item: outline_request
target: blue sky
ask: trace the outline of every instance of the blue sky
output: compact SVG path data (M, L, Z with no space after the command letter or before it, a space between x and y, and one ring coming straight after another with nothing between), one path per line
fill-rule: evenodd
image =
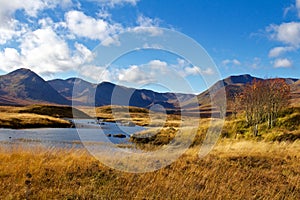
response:
M253 0L249 1L233 0L185 0L90 0L86 1L74 0L26 0L26 4L21 0L0 1L0 75L21 67L30 68L46 79L63 78L74 76L79 76L94 82L106 80L128 86L154 89L160 91L201 92L218 79L237 74L249 74L260 77L289 77L300 78L300 0L271 1L267 0ZM112 62L95 65L87 62L90 58L105 61L104 54L100 53L94 58L95 48L104 47L105 51L112 51L112 47L121 48L122 33L139 34L143 31L143 37L159 37L163 40L164 32L160 32L160 28L167 28L191 38L201 45L214 62L215 66L204 61L196 64L191 62L186 57L157 49L136 50L121 56Z

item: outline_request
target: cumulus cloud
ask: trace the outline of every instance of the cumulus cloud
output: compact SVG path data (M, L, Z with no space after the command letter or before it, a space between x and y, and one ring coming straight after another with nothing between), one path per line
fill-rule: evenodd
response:
M271 33L270 34L271 39L281 42L285 43L285 44L297 47L299 47L300 43L300 22L289 22L287 23L283 23L279 25L274 25L274 24L267 27L267 32Z
M268 34L269 38L275 41L283 43L282 44L282 46L272 48L269 52L269 57L271 58L275 58L280 56L285 53L289 52L296 51L300 48L300 22L294 21L290 22L288 22L277 25L276 24L272 24L267 27L266 26L266 31ZM284 58L285 59L278 59L273 62L274 63L274 67L278 68L279 67L288 67L292 66L292 61L288 59ZM297 10L298 17L300 17L300 0L296 0L295 4L288 7L284 10L284 17L289 11L293 10Z
M292 66L292 61L288 60L290 59L284 58L282 59L276 59L274 62L274 67L277 68L287 68Z
M0 12L1 22L9 17L11 17L16 10L24 10L25 13L30 16L35 17L39 11L43 9L47 6L49 6L46 4L51 2L50 1L32 0L27 0L25 4L24 1L20 0L10 0L8 1L1 1L0 4Z
M147 17L143 15L139 15L136 22L138 26L131 28L129 28L129 31L132 31L136 33L147 33L151 35L149 36L157 36L163 34L163 31L159 28L160 20L156 18L154 19Z
M241 65L241 62L239 60L235 59L229 60L231 59L225 59L227 60L223 60L222 63L224 65L237 65L235 66Z
M269 57L277 57L287 52L290 52L295 50L295 48L293 47L287 46L285 47L276 47L270 50L269 55Z
M21 21L16 20L14 15L17 10L22 10L26 16L30 17L37 17L39 12L46 9L50 9L54 8L59 5L61 7L67 7L72 5L72 0L26 0L26 3L22 0L10 0L8 1L0 1L0 44L4 44L10 40L22 36L26 32L30 31L28 25L20 22Z
M151 83L157 81L158 74L159 75L167 75L170 70L167 63L163 61L157 60L151 60L150 62L138 66L136 65L131 66L127 69L122 69L119 71L118 80L119 81L127 82L131 83L146 84Z
M202 69L200 67L191 65L183 59L178 59L176 64L170 64L166 62L159 60L152 60L146 64L138 65L133 65L128 68L124 69L116 70L110 73L116 75L110 79L113 79L111 80L131 83L144 84L156 82L158 80L163 76L165 77L171 74L176 74L184 78L188 76L207 75L213 75L214 73L213 69L210 68Z
M99 3L103 6L115 7L116 5L120 5L129 4L133 6L135 6L139 0L89 0L87 1L91 1Z
M208 68L204 69L198 66L192 66L190 63L183 59L177 59L177 64L170 66L173 68L183 77L191 76L204 75L213 75L215 73L213 69L212 68Z
M81 65L78 70L79 71L78 75L87 80L98 83L104 81L113 81L117 79L113 78L113 74L105 67L104 66L88 65Z
M66 25L71 32L73 34L80 37L85 37L94 40L98 40L103 41L108 39L112 42L114 41L112 37L112 35L122 29L120 24L111 24L106 21L102 19L96 19L92 17L85 15L83 12L74 10L65 14L66 24Z
M71 0L27 0L25 1L21 0L0 1L0 45L4 45L0 51L0 69L6 72L22 67L29 68L45 77L70 70L74 71L83 69L87 67L91 67L92 70L87 70L83 73L87 76L99 77L90 71L99 72L103 73L106 80L113 80L122 79L122 76L118 76L100 66L81 66L86 60L92 56L92 52L84 45L85 40L80 40L83 44L76 42L80 38L99 41L104 45L120 44L118 38L115 34L128 30L132 30L138 32L146 32L155 35L161 34L161 32L157 27L160 21L157 19L152 19L139 14L137 20L137 27L124 27L120 24L112 21L110 14L106 10L105 6L113 7L117 5L136 5L139 0L95 0L101 7L97 17L90 16L84 13L79 6L75 9ZM50 16L43 18L40 17L47 15L45 9L53 9L58 6L64 10L64 18L58 21ZM158 70L162 71L164 66L156 60L147 64L154 72L156 66ZM122 71L122 73L130 75L129 71L133 74L127 77L135 80L135 74L139 71L132 66L130 70L126 71ZM16 11L22 12L23 19L16 18ZM121 74L121 69L118 74Z
M28 27L24 24L19 23L17 20L13 19L8 19L10 20L6 21L6 24L4 24L0 25L0 45L7 43L7 41L9 41L14 38L19 37L23 34L28 30Z
M152 73L147 73L140 68L139 66L134 65L132 66L131 66L127 69L122 69L119 74L118 77L118 81L125 82L141 84L145 84L149 83L157 81L156 80Z
M4 64L0 66L3 71L9 71L22 67L29 67L36 72L46 76L56 73L69 70L75 68L85 60L91 53L84 45L77 43L75 45L75 53L71 52L66 42L61 38L49 27L48 28L38 29L32 32L26 34L22 39L22 41L19 47L20 51L16 49L12 48L5 48L4 51L0 52L0 62Z

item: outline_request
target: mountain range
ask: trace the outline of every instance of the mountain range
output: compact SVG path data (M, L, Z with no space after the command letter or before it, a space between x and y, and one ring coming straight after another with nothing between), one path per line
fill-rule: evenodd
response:
M232 76L217 82L210 88L196 96L193 94L169 93L161 93L144 89L137 89L125 87L108 82L103 82L99 84L96 84L88 82L79 78L70 78L65 80L57 79L46 81L29 69L22 68L1 76L0 77L0 105L17 105L40 104L47 104L70 105L75 102L78 105L84 105L101 106L114 104L115 105L127 105L145 108L149 108L155 104L159 104L168 109L176 109L183 105L187 108L189 108L196 105L191 103L191 99L197 97L199 101L199 105L205 105L210 103L210 94L215 92L224 87L226 91L227 95L241 91L244 85L251 82L255 79L262 80L261 78L254 77L248 74L244 75ZM285 81L291 85L292 97L295 99L300 99L300 80L290 78L286 78Z
M115 105L127 105L145 108L149 108L155 104L159 104L168 109L173 109L178 107L180 101L185 101L196 96L192 94L168 93L160 93L149 90L129 88L111 83L107 82L103 82L99 84L94 84L78 78L71 78L64 80L58 79L46 81L32 71L28 69L21 68L5 75L0 76L0 105L17 105L40 104L45 103L49 104L70 105L75 102L78 105L90 105L101 106L114 104Z

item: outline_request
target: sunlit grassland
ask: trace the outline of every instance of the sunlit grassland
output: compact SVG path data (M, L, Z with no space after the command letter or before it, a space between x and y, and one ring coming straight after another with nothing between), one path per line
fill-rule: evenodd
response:
M238 141L225 139L219 142L210 154L202 158L198 157L199 146L192 147L183 155L173 163L156 171L138 174L119 171L105 166L90 155L83 149L54 149L14 147L0 149L0 199L123 199L300 199L300 145L299 141L290 143ZM123 165L119 161L117 165Z
M254 137L251 128L247 126L242 115L228 117L221 131L217 136L217 143L209 154L203 157L198 156L203 141L216 139L214 135L210 139L209 128L222 127L222 121L218 119L202 118L201 119L190 117L160 113L132 107L115 107L113 112L109 107L91 108L87 107L80 109L92 117L97 117L106 121L119 122L132 121L138 125L147 125L148 129L138 133L143 140L136 141L132 137L133 145L146 153L162 150L157 158L145 159L143 163L137 159L130 164L139 172L152 165L156 165L159 170L145 173L128 173L106 166L84 149L46 149L42 147L28 147L0 145L0 199L300 199L300 126L300 113L298 108L288 109L278 117L276 128L268 129L266 122L259 125L259 136ZM55 117L37 114L35 108L26 108L28 113L22 113L21 108L7 109L0 106L0 119L14 120L24 120L27 124L36 123L29 120L45 120L40 123L48 123L52 120L61 120ZM107 161L111 159L112 165L125 170L129 160L118 159L118 154L110 155L98 153L97 157ZM165 165L163 158L167 158L181 149L181 145L190 147L177 159L173 163ZM174 151L164 151L169 143L174 146ZM132 145L126 145L122 148L130 148Z
M28 128L51 127L57 128L62 127L70 127L72 123L62 118L71 118L75 117L88 118L90 117L88 115L76 109L72 109L72 107L66 106L42 105L32 105L28 106L0 106L0 128Z
M128 122L130 121L140 126L159 127L163 126L168 127L172 127L172 126L176 127L180 126L181 122L184 118L183 116L172 114L167 114L163 112L157 112L149 111L148 109L129 106L112 106L90 107L85 107L81 106L75 108L86 113L90 116L96 118L96 117L102 119L107 122Z
M70 127L71 125L68 121L61 119L49 116L35 114L23 113L6 113L0 112L0 127L3 128L29 128L50 127Z

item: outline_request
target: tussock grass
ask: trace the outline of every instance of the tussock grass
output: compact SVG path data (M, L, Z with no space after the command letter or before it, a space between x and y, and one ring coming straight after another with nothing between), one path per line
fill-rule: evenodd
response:
M44 105L30 105L28 106L18 106L20 107L12 106L0 106L0 112L17 113L30 113L34 114L45 115L58 118L74 118L72 117L81 118L90 118L90 116L83 112L75 108L71 109L73 108L69 106L64 106Z
M209 155L203 158L198 157L198 147L191 148L175 162L157 171L141 174L132 174L119 171L106 167L93 158L83 149L74 150L33 148L29 149L18 147L8 149L0 147L0 199L300 199L300 143L276 143L224 140L222 140Z
M41 105L31 105L29 106L0 106L0 127L5 128L31 128L48 127L63 128L67 127L71 127L71 123L60 118L71 118L75 117L86 118L90 118L90 116L79 110L68 106Z
M0 127L3 128L16 128L14 129L23 128L30 128L49 127L59 127L63 128L72 126L71 125L71 123L65 120L48 116L35 114L23 113L2 113L4 112L0 113Z
M96 115L96 117L100 118L107 122L128 122L130 121L140 126L144 126L159 127L163 126L168 127L176 127L180 126L180 122L181 118L179 115L171 114L166 115L165 113L156 112L150 111L148 109L129 106L104 106L100 107L97 107L94 112ZM87 112L91 113L91 111L87 111ZM83 109L87 110L87 108Z

